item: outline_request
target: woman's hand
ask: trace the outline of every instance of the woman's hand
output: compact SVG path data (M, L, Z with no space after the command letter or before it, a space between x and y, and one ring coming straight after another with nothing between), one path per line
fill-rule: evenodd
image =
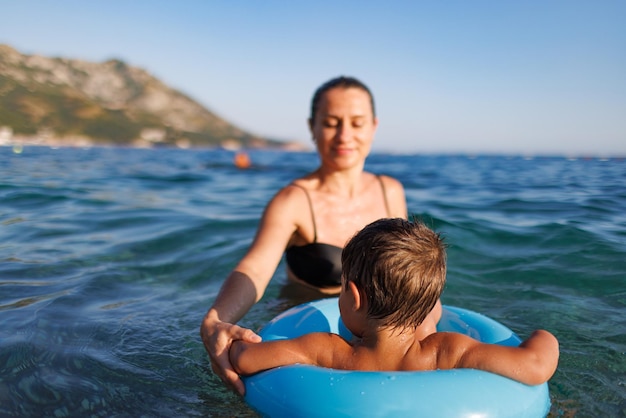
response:
M200 331L202 340L206 350L209 354L213 372L231 389L243 396L245 393L245 387L242 381L231 365L229 357L229 350L234 340L241 340L252 343L256 343L261 341L261 337L256 334L252 330L228 323L220 321L212 316L210 311L204 318Z

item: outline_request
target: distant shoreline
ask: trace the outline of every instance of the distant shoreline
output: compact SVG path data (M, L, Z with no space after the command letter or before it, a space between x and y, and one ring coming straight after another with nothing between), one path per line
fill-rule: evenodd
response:
M97 147L106 148L160 149L221 149L234 151L243 150L276 150L294 152L303 152L312 151L311 149L297 142L286 142L282 145L245 147L233 142L229 142L213 146L208 145L204 146L193 145L186 141L178 141L174 143L154 142L141 139L137 139L127 143L115 143L103 141L96 141L90 138L81 136L69 137L54 137L44 138L37 136L19 136L15 135L10 138L4 138L0 137L0 146L14 147L23 147L38 146L54 148L93 148Z
M8 143L0 141L0 147L12 148L14 153L21 154L26 147L46 147L52 149L70 149L111 148L123 148L153 150L219 150L235 152L242 151L272 151L314 153L312 149L297 144L293 147L288 146L282 147L228 147L218 145L214 146L201 146L179 147L169 144L163 144L148 146L139 146L132 144L113 144L109 143L70 141L27 142L13 141ZM471 159L488 158L519 159L533 160L538 159L564 159L573 161L582 160L595 161L626 161L626 155L601 155L573 154L569 155L563 154L515 154L493 153L484 152L480 153L456 152L404 152L380 150L374 150L370 155L407 156L454 157Z

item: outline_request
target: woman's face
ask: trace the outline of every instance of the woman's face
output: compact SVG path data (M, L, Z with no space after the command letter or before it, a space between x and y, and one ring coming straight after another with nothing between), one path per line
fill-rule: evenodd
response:
M326 92L320 99L315 115L315 120L309 121L311 131L323 164L327 166L334 166L338 168L348 168L357 164L363 164L370 151L378 121L373 115L370 98L368 93L358 88L347 88L337 87Z

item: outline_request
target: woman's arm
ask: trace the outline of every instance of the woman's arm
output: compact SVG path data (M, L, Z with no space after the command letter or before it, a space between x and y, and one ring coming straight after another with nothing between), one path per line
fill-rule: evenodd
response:
M243 384L233 369L228 358L228 351L233 340L244 340L250 342L257 342L261 339L252 331L235 325L262 296L278 265L289 240L297 228L297 217L293 214L304 213L299 207L302 203L298 198L297 190L288 187L278 192L266 207L254 240L247 253L224 282L216 299L202 321L200 332L204 346L210 357L213 371L230 387L240 393L244 391Z
M471 368L483 370L502 375L529 385L537 385L548 381L556 371L559 355L559 345L557 340L549 331L537 330L518 347L510 347L493 344L482 343L465 336L465 340L461 345L462 353L453 367L457 368Z
M228 349L232 341L239 339L253 343L260 342L261 338L252 331L233 324L229 321L223 320L222 318L235 318L243 316L256 299L256 291L251 279L246 274L234 271L227 278L212 308L208 311L203 320L200 329L201 337L206 350L209 355L213 372L229 387L239 393L243 393L244 386L239 377L230 364L228 357Z

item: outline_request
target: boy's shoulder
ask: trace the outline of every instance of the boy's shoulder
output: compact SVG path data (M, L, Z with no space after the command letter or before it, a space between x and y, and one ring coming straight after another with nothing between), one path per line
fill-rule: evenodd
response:
M341 336L337 334L329 332L313 332L297 338L300 343L300 350L306 352L312 363L322 367L333 368L345 368L346 359L350 357L353 349L351 344Z
M299 340L304 343L311 344L319 344L321 345L315 348L323 349L327 349L335 346L350 346L349 342L338 334L330 332L315 332L311 333L305 334L297 338Z
M421 341L421 348L423 355L432 355L437 368L454 368L467 350L481 342L467 335L455 332L437 332L431 334Z

